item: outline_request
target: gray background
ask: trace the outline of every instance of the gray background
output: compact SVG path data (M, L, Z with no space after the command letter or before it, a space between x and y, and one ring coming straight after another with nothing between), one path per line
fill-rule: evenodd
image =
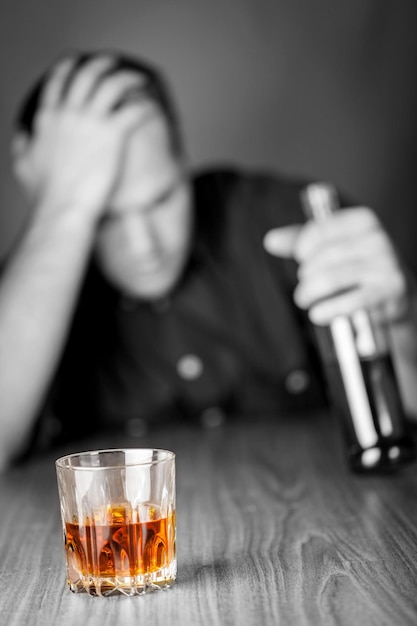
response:
M221 161L330 179L359 199L375 208L390 229L408 261L417 269L417 251L414 244L417 178L414 169L417 153L417 2L413 0L83 0L2 0L0 27L0 73L2 86L0 104L0 256L4 255L17 236L27 210L11 174L8 154L13 113L29 84L63 50L77 48L119 48L141 55L157 63L169 75L181 110L192 161L196 166Z

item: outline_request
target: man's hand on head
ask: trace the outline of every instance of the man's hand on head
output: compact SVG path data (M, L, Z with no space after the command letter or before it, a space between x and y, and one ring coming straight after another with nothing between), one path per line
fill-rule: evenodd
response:
M294 258L298 264L298 284L294 293L294 300L299 307L308 311L313 322L327 325L336 315L349 314L362 307L381 312L387 321L394 322L399 320L406 314L409 302L408 283L397 253L389 237L375 213L367 207L356 207L335 213L331 218L319 223L311 221L303 225L295 225L271 230L264 237L264 247L271 255Z
M12 148L15 172L30 199L41 209L49 214L65 210L79 211L88 218L97 219L105 211L117 183L123 158L126 141L133 129L140 124L148 112L150 104L145 100L139 101L128 97L134 90L139 90L144 79L138 72L122 70L111 73L113 62L112 57L103 55L77 66L77 57L65 58L57 64L50 74L42 91L40 105L35 115L33 135L19 133L14 137ZM118 105L126 99L122 107Z

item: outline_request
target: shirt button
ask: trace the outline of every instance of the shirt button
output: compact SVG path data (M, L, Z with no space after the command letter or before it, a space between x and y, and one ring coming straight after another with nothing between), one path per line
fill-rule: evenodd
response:
M207 429L212 429L220 427L224 423L225 419L225 415L222 409L218 407L214 406L206 409L200 414L200 422L203 427Z
M201 376L204 368L202 360L197 356L193 354L188 354L180 358L177 364L177 372L180 377L186 380L195 380Z
M148 425L145 419L139 418L134 418L127 421L125 427L126 432L129 436L136 437L141 437L145 435L148 429Z
M304 392L308 388L310 381L309 373L302 369L296 369L288 374L285 380L285 386L287 390L290 394L299 394Z

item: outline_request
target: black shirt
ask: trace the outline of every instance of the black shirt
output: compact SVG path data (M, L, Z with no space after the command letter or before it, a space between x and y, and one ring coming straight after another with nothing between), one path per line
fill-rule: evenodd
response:
M195 240L192 254L184 275L170 296L154 303L128 299L108 286L93 263L88 271L65 351L42 418L46 423L52 417L57 438L74 436L96 429L131 429L144 423L152 425L167 420L203 420L215 411L238 418L246 414L279 413L323 404L325 400L320 370L306 317L293 303L292 295L296 282L296 266L293 261L272 257L263 249L263 238L271 228L304 221L299 200L300 182L267 175L224 170L198 174L194 180Z

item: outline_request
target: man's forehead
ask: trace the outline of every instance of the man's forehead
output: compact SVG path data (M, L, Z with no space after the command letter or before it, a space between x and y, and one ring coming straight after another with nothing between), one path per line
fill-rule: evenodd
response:
M169 188L177 184L178 180L183 178L183 163L175 157L171 148L166 124L163 117L157 114L150 114L131 134L128 141L122 170L120 175L119 186L115 196L115 205L124 206L137 203L146 205Z

